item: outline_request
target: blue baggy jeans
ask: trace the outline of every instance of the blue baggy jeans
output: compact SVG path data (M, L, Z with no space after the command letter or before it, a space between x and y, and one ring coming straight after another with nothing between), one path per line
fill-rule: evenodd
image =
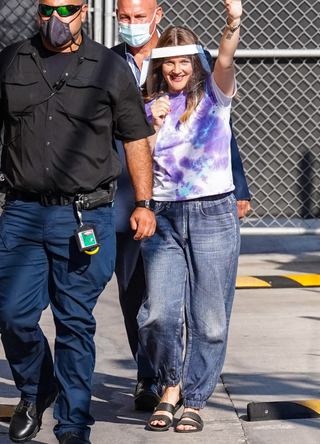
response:
M90 256L79 252L73 231L78 227L73 205L63 206L42 207L39 203L16 200L7 203L0 219L0 322L2 343L17 387L21 392L21 397L27 401L34 402L43 396L47 396L58 386L59 394L55 404L54 415L58 422L54 430L57 438L67 431L84 431L88 436L90 431L88 425L92 425L94 421L89 412L91 393L91 382L95 361L94 335L96 326L92 312L98 297L113 274L115 262L115 244L114 209L108 206L89 211L83 211L83 224L95 224L101 243L98 253ZM54 366L47 340L38 324L43 310L50 303L53 314L56 330Z
M162 381L165 386L176 386L181 380L184 406L197 409L205 407L205 402L212 394L222 369L226 353L228 329L234 295L240 242L239 226L236 201L233 193L195 200L178 202L157 202L156 209L157 228L153 237L142 240L142 253L144 261L147 286L147 294L138 316L139 332L142 343ZM184 356L183 329L184 318L186 325L186 347Z

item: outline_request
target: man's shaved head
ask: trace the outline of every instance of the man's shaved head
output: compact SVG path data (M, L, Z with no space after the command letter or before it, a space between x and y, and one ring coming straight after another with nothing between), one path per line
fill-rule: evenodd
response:
M153 17L156 10L156 18L155 23L157 24L161 21L162 15L162 8L157 6L157 0L118 0L117 5L117 16L118 20L128 23L148 23Z
M155 10L158 6L156 0L118 0L117 3L117 9L125 8L129 7L134 8L151 9Z

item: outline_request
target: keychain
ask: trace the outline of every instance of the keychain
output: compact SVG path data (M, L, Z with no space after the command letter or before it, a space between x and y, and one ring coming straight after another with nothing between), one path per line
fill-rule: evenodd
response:
M99 251L100 241L99 237L96 231L96 227L92 224L88 225L84 225L82 221L82 215L79 201L75 202L78 217L79 219L79 228L74 231L78 247L80 251L90 255L96 254Z

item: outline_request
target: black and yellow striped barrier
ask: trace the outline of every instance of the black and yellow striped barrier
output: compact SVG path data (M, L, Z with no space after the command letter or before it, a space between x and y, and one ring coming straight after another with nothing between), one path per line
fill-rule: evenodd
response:
M262 288L292 288L315 287L320 287L320 275L316 274L302 275L268 276L238 276L236 282L236 288L239 289Z
M16 406L2 404L1 406L0 404L0 420L10 420L15 410Z
M285 401L271 402L249 403L247 406L247 414L250 421L283 420L288 419L315 418L320 417L320 400L298 400L294 401ZM15 410L16 406L8 405L0 405L0 420L10 420Z
M287 401L271 402L249 403L247 406L247 416L250 421L282 420L291 419L314 418L320 417L320 399L316 400L305 400Z

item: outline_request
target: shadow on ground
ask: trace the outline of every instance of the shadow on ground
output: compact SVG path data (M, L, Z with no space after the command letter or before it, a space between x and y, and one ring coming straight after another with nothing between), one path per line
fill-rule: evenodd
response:
M310 252L320 252L320 236L307 235L303 236L273 236L275 235L255 236L243 235L241 238L241 247L240 254L263 254L268 253L291 254L295 255Z

